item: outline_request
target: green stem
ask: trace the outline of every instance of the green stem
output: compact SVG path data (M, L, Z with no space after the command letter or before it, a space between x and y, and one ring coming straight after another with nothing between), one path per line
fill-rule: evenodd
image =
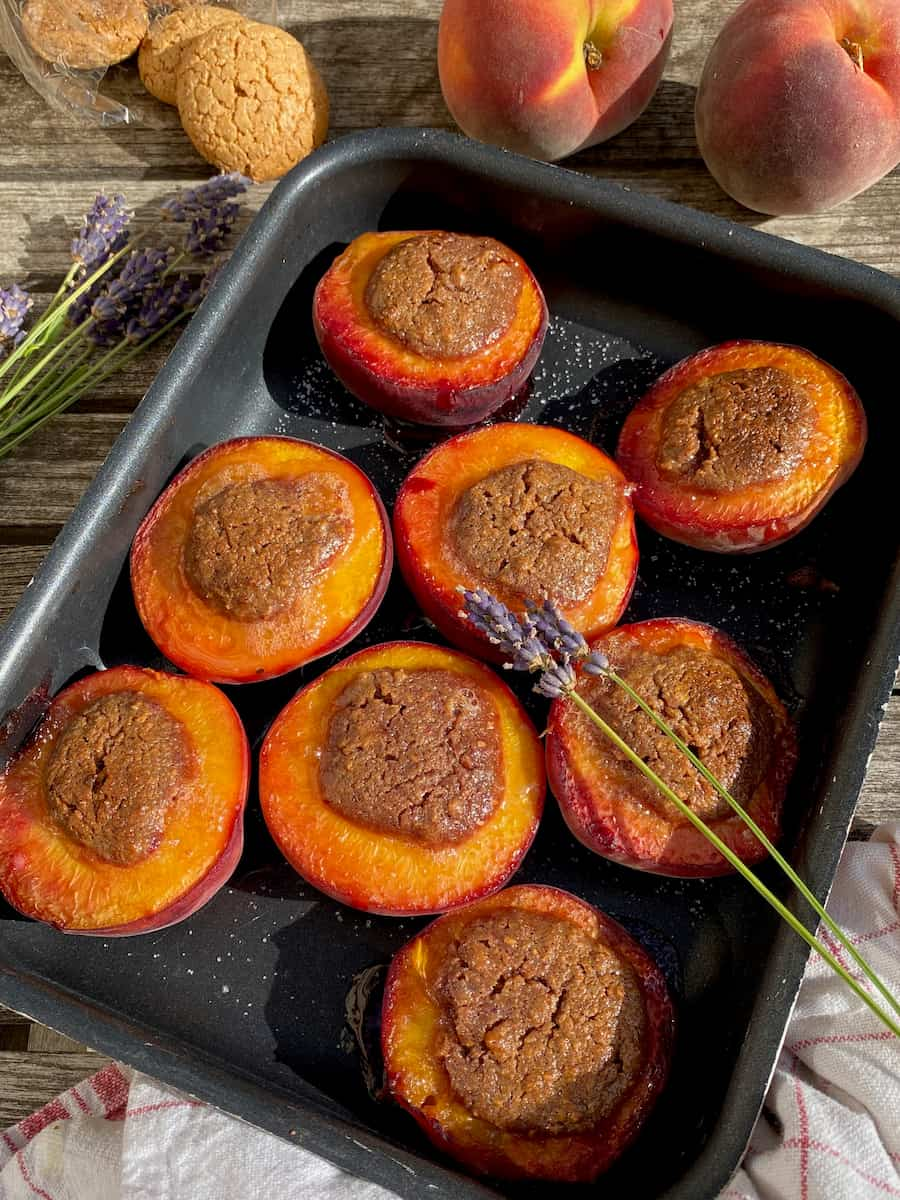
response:
M817 898L752 817L671 727L626 681L609 668L604 674L622 689L678 748L749 828L834 936L895 1011L900 1015L900 1002L885 985L870 965L854 946Z
M165 335L192 312L183 311L145 341L132 345L125 341L120 342L100 358L82 366L80 378L66 381L49 396L41 398L36 410L26 418L21 418L10 428L0 430L0 458L6 457L12 449L54 415L63 411L85 394L89 388L103 381Z
M77 299L85 292L133 247L133 242L129 242L79 285L60 303L52 302L51 309L47 310L29 332L26 338L0 364L0 377L6 374L12 367L41 347L46 340L46 335L62 325L62 319Z
M48 351L14 384L0 394L0 410L4 409L25 388L29 382L42 372L51 361L64 349L77 338L82 336L82 327L79 326L58 342Z
M85 344L74 360L70 359L64 363L60 362L52 366L46 376L38 377L31 388L20 392L7 404L3 404L0 397L0 437L4 428L8 427L15 417L17 422L22 415L54 393L72 377L76 370L96 348L85 338ZM11 386L16 383L13 379Z
M678 809L680 813L704 835L723 856L774 909L782 918L832 969L885 1025L894 1035L900 1038L900 1025L877 1005L872 997L835 957L727 845L640 757L620 736L577 692L571 691L569 698L655 787Z

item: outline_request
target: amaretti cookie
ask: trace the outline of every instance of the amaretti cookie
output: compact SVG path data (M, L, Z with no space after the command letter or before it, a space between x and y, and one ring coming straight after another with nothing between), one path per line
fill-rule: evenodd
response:
M164 103L175 106L177 102L176 79L183 50L190 41L218 25L233 22L241 22L245 19L235 10L216 5L196 4L175 9L153 22L147 35L141 44L138 59L138 70L145 88L155 97Z
M327 134L328 98L322 79L301 43L282 29L252 22L222 24L191 41L180 58L177 85L177 103L183 127L200 155L224 171L238 171L259 182L280 177L321 143Z
M126 59L137 50L148 29L148 12L144 0L26 0L21 15L22 30L32 49L45 60L75 69L97 69L106 67Z

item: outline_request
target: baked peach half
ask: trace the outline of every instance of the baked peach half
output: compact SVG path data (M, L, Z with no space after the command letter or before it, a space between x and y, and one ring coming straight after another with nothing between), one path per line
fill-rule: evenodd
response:
M243 846L243 816L249 778L249 750L242 724L228 699L213 684L127 665L89 675L58 693L31 739L0 775L0 889L8 902L23 914L69 932L109 937L155 931L189 917L224 885L238 862Z
M613 668L673 729L773 841L778 840L784 796L797 759L794 725L768 679L723 632L691 620L662 618L620 627L592 644L607 655ZM546 744L549 781L571 832L589 849L627 866L670 876L716 876L733 870L701 832L630 763L575 705L559 699L551 706ZM626 692L609 679L581 673L578 691L596 711L742 861L751 864L766 858L766 850L728 804Z
M485 666L447 648L413 642L393 642L358 651L301 690L276 718L260 753L259 790L265 823L288 862L312 885L351 907L388 915L416 915L443 911L499 889L519 866L535 835L543 806L545 783L542 751L534 729L512 692Z
M766 342L735 341L709 348L678 363L661 377L625 419L616 456L623 473L635 484L634 503L639 515L662 535L701 549L723 552L753 552L775 545L803 529L859 464L866 440L866 418L858 395L843 374L802 348Z
M138 613L153 641L172 662L194 676L220 682L251 682L279 675L342 647L366 626L382 601L394 554L386 512L372 483L360 469L337 453L306 441L274 436L235 439L214 446L191 462L166 489L137 530L131 554L131 582Z
M394 531L398 564L418 604L449 641L469 652L499 662L495 648L461 614L461 588L483 587L515 611L522 611L526 598L553 601L572 624L590 638L616 625L629 600L637 572L638 552L628 485L617 465L597 447L557 427L519 423L500 423L451 438L434 449L413 468L401 487L394 510Z
M675 1019L664 977L647 953L615 921L572 894L547 886L514 886L438 919L405 945L393 959L387 977L382 1016L382 1045L389 1095L410 1112L432 1142L476 1172L502 1178L589 1182L607 1168L634 1139L667 1081Z
M367 232L354 240L337 258L316 287L313 306L314 328L324 356L343 385L363 402L394 417L434 426L463 427L485 420L524 387L539 355L547 328L548 309L537 280L518 254L494 239L434 231Z

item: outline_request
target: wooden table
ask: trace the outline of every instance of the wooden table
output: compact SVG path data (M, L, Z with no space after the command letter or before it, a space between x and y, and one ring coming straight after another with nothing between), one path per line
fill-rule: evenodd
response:
M83 128L52 113L0 53L3 126L0 144L0 283L19 279L40 297L52 295L65 269L73 226L99 189L125 192L132 206L150 206L174 187L205 178L210 173L181 132L176 112L145 97L132 64L112 70L106 90L138 108L143 122L107 130ZM724 17L737 5L730 0L680 0L674 46L664 82L641 121L608 145L584 153L568 163L596 176L723 215L900 274L900 169L862 196L831 213L804 219L767 219L741 209L721 193L699 159L693 132L693 100L705 53ZM332 99L331 136L371 126L396 124L452 127L436 82L435 49L440 0L280 0L282 23L300 36L321 68ZM0 464L0 620L9 613L160 365L166 348L143 359L33 438L13 459ZM103 1062L82 1047L14 1015L0 1012L0 1127L23 1116ZM874 823L900 812L900 696L890 703L853 828L862 837ZM249 209L256 210L269 189L254 188Z

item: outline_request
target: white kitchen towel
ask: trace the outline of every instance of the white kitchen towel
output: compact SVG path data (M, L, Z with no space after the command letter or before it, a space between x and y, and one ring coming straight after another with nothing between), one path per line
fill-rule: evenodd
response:
M239 1200L272 1194L283 1200L392 1200L392 1193L348 1175L311 1154L119 1066L110 1066L0 1136L0 1200ZM862 1200L900 1197L900 1045L816 956L811 958L769 1093L743 1166L719 1200ZM869 843L850 843L844 854L829 906L836 919L860 947L895 993L900 995L900 823L883 824Z

